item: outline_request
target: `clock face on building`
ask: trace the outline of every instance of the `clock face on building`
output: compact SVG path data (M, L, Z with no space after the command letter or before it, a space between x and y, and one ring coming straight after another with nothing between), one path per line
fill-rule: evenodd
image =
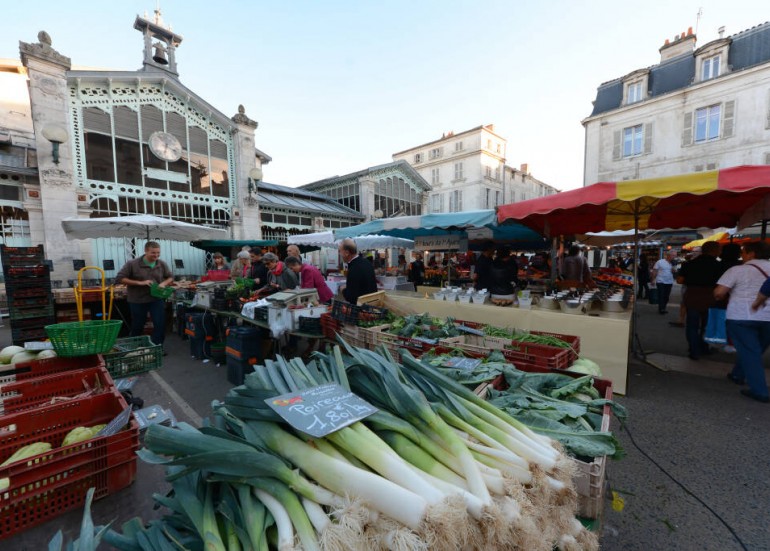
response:
M155 132L150 135L148 142L149 147L153 154L162 160L169 162L174 162L180 159L182 152L182 147L178 139L172 135L164 132Z

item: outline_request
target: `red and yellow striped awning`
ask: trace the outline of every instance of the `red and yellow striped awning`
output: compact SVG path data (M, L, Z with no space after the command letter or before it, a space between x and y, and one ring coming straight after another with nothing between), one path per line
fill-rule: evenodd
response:
M744 212L770 194L770 166L743 166L721 170L681 175L671 177L619 182L605 182L536 199L501 206L497 208L498 222L515 221L550 236L602 231L645 229L717 227L733 227Z

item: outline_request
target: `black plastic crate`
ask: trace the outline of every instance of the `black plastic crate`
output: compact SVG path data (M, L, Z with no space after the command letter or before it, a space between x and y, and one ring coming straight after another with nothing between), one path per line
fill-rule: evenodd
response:
M16 296L10 297L9 295L7 302L9 308L26 309L40 308L49 305L53 305L54 302L52 294L48 293L44 296L34 297L28 297L30 298Z
M0 245L0 256L2 259L3 264L7 264L16 265L20 264L24 265L36 260L40 263L44 258L44 249L42 245L30 247L11 247L4 245Z
M51 291L50 282L47 278L39 278L35 280L26 279L20 280L13 279L13 280L8 279L5 284L6 294L9 300L19 298L45 297L50 295Z
M254 309L254 317L255 321L259 321L268 322L268 306L261 306L263 307L258 307Z
M37 283L43 278L49 279L50 275L50 270L48 266L40 264L36 265L16 266L5 264L3 266L3 270L6 280L18 278L19 279L34 279Z
M213 298L211 301L211 309L215 310L224 311L228 310L229 306L229 299L222 297L224 298Z
M38 328L12 328L12 342L16 345L20 345L27 341L45 339L47 338L47 334L43 326Z
M388 314L388 310L384 308L367 305L355 305L342 301L332 300L332 310L331 314L333 318L343 323L356 325L360 322L369 322L385 320Z
M21 309L16 307L11 306L9 309L9 317L12 323L16 320L19 320L42 317L53 317L55 313L53 305L51 304L47 306L42 306Z
M299 332L309 334L318 334L319 336L323 336L323 334L320 317L311 317L301 316L297 319L299 320L298 329Z
M16 329L38 327L42 327L56 323L55 317L52 315L43 316L24 319L10 319L12 328Z

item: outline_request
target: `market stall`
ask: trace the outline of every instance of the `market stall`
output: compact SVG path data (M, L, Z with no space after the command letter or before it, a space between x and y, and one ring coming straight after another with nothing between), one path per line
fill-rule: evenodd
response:
M552 236L601 231L635 230L635 258L638 258L638 232L645 229L719 227L729 227L756 222L754 218L744 216L751 207L762 202L770 193L770 166L743 166L729 169L645 180L600 183L546 197L498 207L498 221L502 224L509 223L522 224ZM632 349L644 358L644 352L632 326Z

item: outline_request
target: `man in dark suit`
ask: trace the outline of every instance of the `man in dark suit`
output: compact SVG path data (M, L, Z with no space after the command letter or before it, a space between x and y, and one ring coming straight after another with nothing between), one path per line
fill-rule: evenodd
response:
M343 240L339 246L339 252L342 259L348 266L345 288L341 291L346 301L352 304L356 304L359 297L377 291L377 282L374 270L372 264L358 254L356 242L349 238Z

